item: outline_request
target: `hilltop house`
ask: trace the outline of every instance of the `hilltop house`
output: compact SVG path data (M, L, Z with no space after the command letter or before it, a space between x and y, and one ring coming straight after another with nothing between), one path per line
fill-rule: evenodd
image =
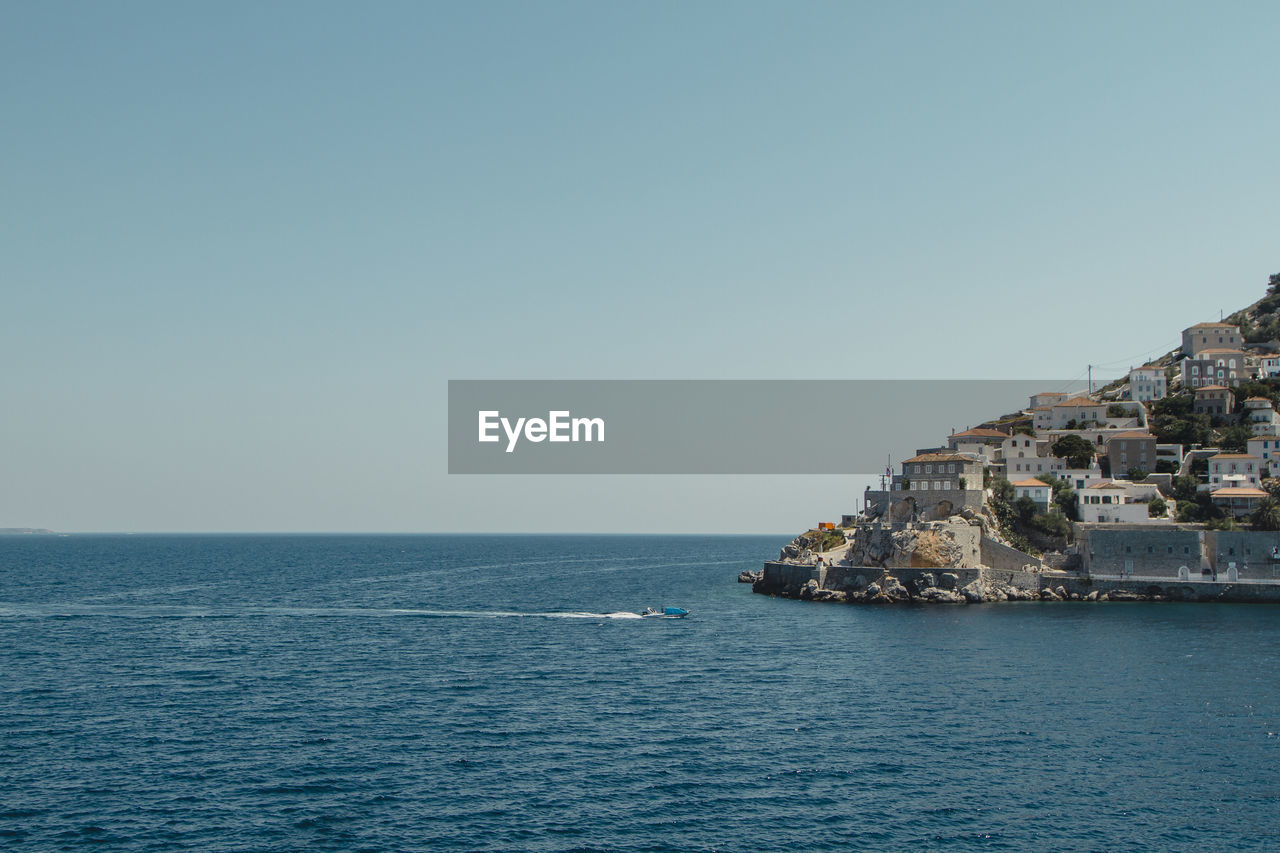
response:
M1106 444L1106 451L1110 464L1111 476L1117 477L1134 468L1149 472L1155 471L1156 453L1156 437L1147 431L1124 431L1109 437Z
M1209 482L1200 486L1200 490L1215 491L1223 487L1260 487L1262 461L1260 457L1247 453L1218 453L1208 459Z
M1034 431L1038 434L1042 431L1050 429L1052 424L1052 415L1053 407L1050 405L1042 405L1029 410L1032 417Z
M1272 377L1280 375L1280 355L1264 355L1259 358L1259 365L1257 373L1258 378L1263 378Z
M947 448L955 452L960 444L974 445L979 444L997 447L1009 436L1010 432L987 428L973 428L958 432L953 432L947 439Z
M1048 442L1019 434L1007 438L1001 445L1001 457L1004 468L1004 476L1011 481L1028 479L1046 473L1058 476L1066 469L1065 460L1048 455Z
M1052 487L1040 480L1032 478L1012 483L1015 491L1015 500L1024 496L1030 498L1041 512L1049 512L1052 496Z
M1062 392L1043 392L1033 395L1029 399L1029 409L1034 409L1045 406L1051 406L1067 399L1072 395Z
M1278 416L1270 399L1263 397L1249 397L1244 404L1243 420L1250 428L1254 435L1277 435L1280 430L1280 416Z
M1130 399L1138 401L1149 401L1161 399L1166 396L1167 388L1165 369L1161 367L1149 364L1138 368L1131 369L1129 373L1129 387Z
M1071 487L1078 491L1106 480L1102 475L1100 467L1096 461L1090 467L1079 469L1066 469L1058 474L1062 478L1067 480Z
M877 507L879 512L886 513L892 505L909 498L913 500L917 512L927 512L943 504L948 511L959 511L962 507L979 508L985 504L982 457L975 454L950 451L932 451L916 455L902 462L902 473L892 475L889 490L866 490L864 495L867 508Z
M1228 388L1222 385L1213 384L1196 389L1194 393L1194 400L1193 411L1198 414L1225 416L1230 415L1234 407L1234 393Z
M1068 423L1074 422L1078 425L1090 422L1103 423L1106 417L1106 405L1082 396L1079 396L1053 404L1050 419L1050 429L1058 429L1065 428Z
M1255 487L1225 487L1212 491L1211 496L1212 503L1229 511L1233 516L1238 518L1248 515L1254 511L1261 500L1267 497L1267 492Z
M1219 322L1220 323L1199 323L1182 331L1182 352L1187 356L1195 356L1210 348L1227 349L1238 349L1243 346L1244 342L1238 326Z
M1280 436L1272 435L1264 435L1250 438L1247 443L1248 455L1258 457L1261 461L1261 476L1265 477L1269 476L1272 469L1280 468Z
M1215 349L1204 349L1195 356L1184 358L1181 364L1181 377L1184 389L1194 389L1209 385L1226 385L1234 387L1249 376L1244 352L1237 349Z
M1111 481L1106 481L1089 486L1078 494L1078 512L1081 523L1143 523L1153 521L1149 514L1149 503L1139 502L1136 495L1130 493L1128 487L1124 484Z

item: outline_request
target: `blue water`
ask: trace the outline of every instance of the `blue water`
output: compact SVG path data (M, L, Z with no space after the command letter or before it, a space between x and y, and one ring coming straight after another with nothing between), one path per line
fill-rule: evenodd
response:
M75 536L0 538L0 846L37 850L915 850L1275 850L1280 825L1280 607L1164 604L1035 604L878 610L756 597L734 579L783 544L771 537ZM693 611L684 621L624 618L648 605L677 605Z

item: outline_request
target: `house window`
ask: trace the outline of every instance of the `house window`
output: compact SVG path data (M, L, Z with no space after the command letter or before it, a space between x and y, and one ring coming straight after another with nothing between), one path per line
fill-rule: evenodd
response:
M914 466L914 473L918 474L921 473L921 465L917 464L915 465Z
M925 467L925 473L932 473L932 465L930 464L926 464Z

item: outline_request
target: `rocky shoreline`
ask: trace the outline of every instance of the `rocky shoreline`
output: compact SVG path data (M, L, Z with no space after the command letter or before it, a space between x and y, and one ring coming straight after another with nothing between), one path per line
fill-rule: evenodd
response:
M1074 591L1061 584L1033 589L981 577L961 586L958 574L948 572L934 573L927 572L905 582L893 574L883 574L870 581L863 575L857 576L851 587L833 589L825 588L812 578L801 585L777 586L765 580L764 572L742 572L738 582L751 583L755 593L807 601L880 605L905 604L975 604L1012 601L1075 602L1201 600L1172 594L1162 587L1158 590L1116 589L1105 591L1094 589L1084 592Z

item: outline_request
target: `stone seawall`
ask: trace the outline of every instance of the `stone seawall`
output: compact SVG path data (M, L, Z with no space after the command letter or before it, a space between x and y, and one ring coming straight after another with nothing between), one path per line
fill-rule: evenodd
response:
M985 568L942 568L822 567L773 561L765 563L762 578L753 585L753 592L795 599L855 603L974 603L1004 601L1164 601L1254 603L1280 603L1280 583L1267 581L1236 581L1182 580L1154 577L1091 576L1071 573Z

